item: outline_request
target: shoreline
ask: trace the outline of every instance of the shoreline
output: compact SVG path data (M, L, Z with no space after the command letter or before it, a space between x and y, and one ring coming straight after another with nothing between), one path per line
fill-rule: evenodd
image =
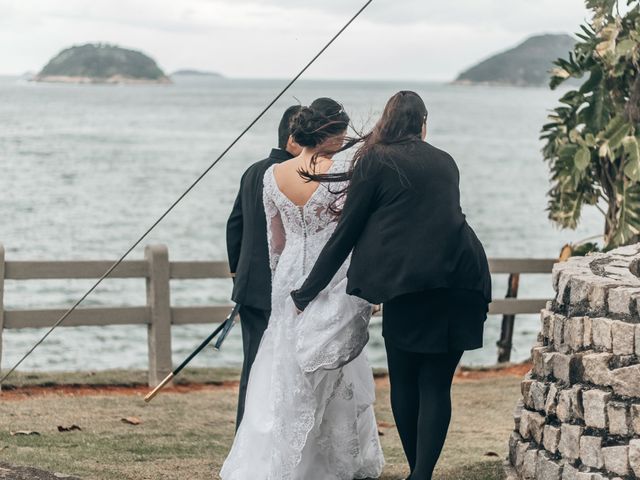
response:
M174 83L169 77L163 77L156 79L133 78L120 75L114 75L110 77L104 78L81 76L46 75L46 76L37 75L28 80L30 81L40 83L84 84L115 84L138 85L169 85Z
M77 397L101 395L129 395L144 396L151 390L146 383L146 371L113 370L100 372L64 372L58 373L36 372L19 372L5 384L0 392L0 399L17 401L51 395L73 396ZM221 391L237 389L239 382L239 370L227 368L195 368L187 370L176 379L174 385L163 390L164 393L183 394L206 391ZM459 384L511 377L522 378L531 368L531 362L500 365L488 367L459 367L454 378L454 384ZM386 383L388 379L387 369L374 369L374 377L377 385Z

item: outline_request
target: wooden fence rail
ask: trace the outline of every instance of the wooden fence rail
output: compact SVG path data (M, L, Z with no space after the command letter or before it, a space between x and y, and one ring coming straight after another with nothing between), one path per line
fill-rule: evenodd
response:
M148 381L150 386L156 386L172 369L171 325L219 323L224 320L231 306L189 306L171 307L170 280L175 279L221 279L230 278L227 262L205 261L184 261L170 262L167 246L161 245L150 245L145 248L145 260L126 260L111 273L110 278L140 278L146 281L146 305L127 307L93 307L79 308L66 319L62 326L148 325ZM112 261L6 261L4 247L0 243L0 362L2 358L2 337L4 329L37 328L49 328L67 309L3 309L4 280L61 279L98 279L112 265ZM513 275L528 274L550 274L556 259L515 259L501 258L489 260L492 273ZM489 313L513 317L518 314L538 313L545 305L548 299L528 299L507 298L493 300ZM508 338L508 351L512 350Z

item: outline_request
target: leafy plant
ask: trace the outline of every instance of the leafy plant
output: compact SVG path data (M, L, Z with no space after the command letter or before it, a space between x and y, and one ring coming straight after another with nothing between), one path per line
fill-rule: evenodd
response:
M544 158L550 164L552 187L549 192L549 218L562 227L575 229L579 223L583 205L595 205L605 216L604 240L606 249L639 241L640 231L640 0L586 0L586 5L594 13L591 21L581 27L577 43L567 59L558 59L552 72L551 88L554 89L570 78L586 78L580 89L568 91L550 116L550 123L543 126L542 137L547 142L543 149Z

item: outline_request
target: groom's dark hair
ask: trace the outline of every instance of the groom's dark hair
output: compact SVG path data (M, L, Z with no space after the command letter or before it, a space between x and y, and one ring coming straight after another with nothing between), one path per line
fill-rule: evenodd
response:
M291 134L291 123L292 119L300 110L302 106L296 105L288 108L285 111L279 125L278 130L278 148L285 150L288 142L289 137Z

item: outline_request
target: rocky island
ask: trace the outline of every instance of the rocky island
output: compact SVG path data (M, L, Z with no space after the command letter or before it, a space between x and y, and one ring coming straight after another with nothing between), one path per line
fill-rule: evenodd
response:
M171 74L171 77L178 76L178 77L185 76L190 76L218 78L224 78L222 74L216 72L199 70L193 69L182 69L176 71Z
M547 34L530 37L521 44L507 51L494 55L460 74L454 83L463 84L505 85L518 86L542 86L547 84L550 77L549 72L553 67L553 63L556 59L567 56L575 44L575 38L565 34Z
M139 83L148 84L164 84L171 83L171 81L153 59L139 51L127 49L112 45L102 44L86 44L65 49L57 55L34 77L34 81L45 82L80 83L102 83L115 84L124 83L135 84Z

